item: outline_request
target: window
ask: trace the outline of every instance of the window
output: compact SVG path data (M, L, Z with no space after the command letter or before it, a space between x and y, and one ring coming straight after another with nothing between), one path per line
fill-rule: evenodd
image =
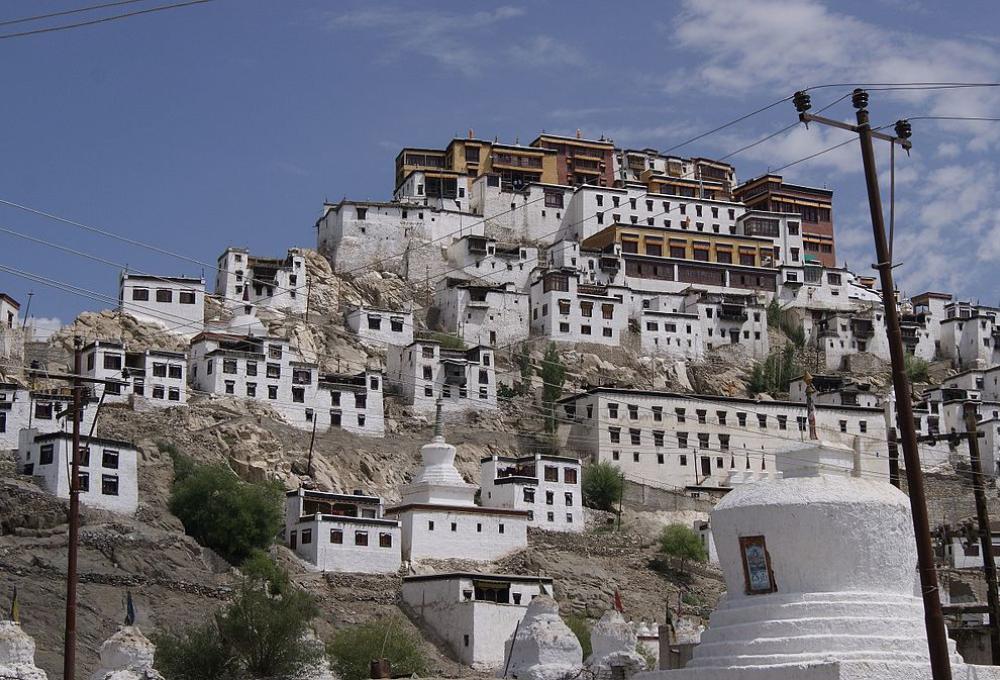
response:
M194 305L196 301L196 293L189 291L181 291L179 294L179 300L180 304L190 305Z
M685 432L678 432L676 435L678 444L678 448L687 448L688 444L688 434Z
M638 405L631 405L627 405L628 413L630 420L638 420Z
M380 532L379 537L379 547L384 548L391 548L393 543L391 534L384 532Z
M304 388L300 387L292 387L292 401L295 403L304 403ZM227 383L227 391L229 394L229 387Z
M778 415L777 418L779 430L787 430L787 415Z
M53 405L50 403L36 403L34 416L36 419L47 420L51 420L53 417Z
M705 424L707 421L707 411L702 409L696 409L697 419L698 424Z
M574 485L577 484L577 470L572 468L563 468L563 482L566 484L570 484Z
M358 409L365 409L367 405L367 394L361 394L355 393L355 407Z
M117 475L102 475L102 495L117 496L119 495L119 479Z
M278 387L272 385L268 387L268 399L273 400L277 400L278 396Z
M554 512L547 512L547 521L550 522L554 522Z
M680 466L687 466L687 457L684 453L679 456L679 462Z
M144 288L136 288L132 290L132 301L149 301L149 290Z
M662 406L654 406L650 409L652 410L653 420L656 422L661 422L663 417Z
M249 361L246 364L246 376L257 376L258 374L257 363Z
M102 457L102 467L110 469L118 469L119 465L119 451L104 449Z
M523 490L523 501L526 503L533 504L535 501L535 488L525 487Z
M161 303L172 303L172 291L168 289L157 289L156 294L156 302Z
M381 326L381 317L369 316L368 319L368 328L371 330L380 330Z
M620 436L621 428L615 427L611 427L609 430L610 443L620 443Z
M266 370L266 377L273 379L279 379L281 376L281 369L280 365L276 364L268 363Z
M730 447L730 435L726 434L718 434L719 440L720 450L724 451L728 451Z
M744 427L746 426L747 415L745 412L737 413L737 418L739 426Z
M120 371L122 367L122 355L109 353L104 353L103 358L103 363L104 369L109 370Z
M761 429L767 429L767 414L757 414L758 426Z
M152 396L155 399L164 399L165 395L165 389L163 385L153 385Z
M633 446L637 446L641 445L641 430L633 428L630 431L630 441Z
M840 420L839 423L839 429L841 433L846 433L847 431L847 421L845 420Z
M357 423L359 427L364 427L366 423L366 415L362 414L358 414L357 417Z
M710 437L709 433L698 433L699 448L704 449L709 449L709 437Z
M256 383L248 382L246 385L246 397L256 397L256 389L257 385Z
M618 403L608 403L608 414L609 418L614 419L618 418Z
M182 370L182 366L178 365L171 365L168 367L169 373L169 377L172 379L183 379Z
M500 534L504 534L505 532L505 527L503 523L500 523L498 527L498 531Z
M356 207L356 216L357 220L365 220L367 213L367 207Z
M554 492L550 491L546 491L546 505L554 505Z
M223 359L223 373L228 374L237 374L237 361L234 359ZM155 370L157 366L155 363L154 365L154 375L157 375ZM163 364L159 364L163 369L165 375L165 367Z
M867 431L867 422L862 420L863 421L859 421L859 429L861 433L866 433Z
M355 531L355 546L369 546L368 532L366 531Z
M340 529L330 529L330 544L343 544L343 531Z
M546 482L559 482L559 468L555 466L545 466L544 471L544 478Z
M78 478L79 490L82 492L89 492L90 488L89 477L89 473L80 471L78 474Z
M457 530L457 522L451 522L450 526L450 530L453 532L456 532Z
M301 544L304 545L311 544L312 540L312 529L303 529L301 532Z
M54 446L53 444L45 444L40 447L40 452L39 465L48 465L53 462Z

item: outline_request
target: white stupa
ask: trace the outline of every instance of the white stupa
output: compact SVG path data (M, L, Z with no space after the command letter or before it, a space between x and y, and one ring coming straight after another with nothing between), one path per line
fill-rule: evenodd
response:
M47 674L34 664L35 646L33 639L24 632L16 621L5 620L0 622L0 680L47 680Z
M542 594L533 598L513 636L506 644L505 663L497 676L522 680L561 680L578 676L582 667L582 648L576 636L560 618L558 604L550 596Z
M634 626L627 622L621 613L615 609L609 609L592 628L590 637L592 650L591 656L587 659L587 663L596 678L610 678L618 675L611 669L619 669L626 678L646 668L645 660L637 651L638 638Z
M456 447L447 443L443 435L443 419L440 401L437 406L434 435L432 441L421 448L422 468L409 484L401 488L402 504L435 504L457 506L475 506L476 485L465 482L455 465Z
M118 631L102 644L100 651L100 668L91 676L91 680L163 680L163 676L153 668L155 646L141 632L136 625L122 625Z
M806 448L776 456L784 478L744 485L733 490L716 507L710 520L728 588L685 669L639 674L644 680L931 680L921 598L916 596L916 550L907 496L883 480L857 477L854 451L816 440L810 393L811 440ZM1000 668L965 665L950 641L953 679L1000 680Z

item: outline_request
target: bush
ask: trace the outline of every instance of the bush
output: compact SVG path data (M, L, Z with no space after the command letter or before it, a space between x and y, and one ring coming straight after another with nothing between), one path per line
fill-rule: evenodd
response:
M909 353L904 353L904 367L907 375L911 383L930 383L929 371L930 365L926 360Z
M789 344L781 350L772 351L764 361L754 365L749 382L749 390L755 394L787 392L791 379L801 373L798 363L794 346Z
M588 466L584 469L582 489L584 502L587 506L601 510L608 511L615 509L622 495L624 483L622 472L615 466L608 462L599 462Z
M291 586L287 573L262 553L255 553L245 564L245 573L233 600L207 621L176 632L162 633L153 637L157 647L156 664L168 680L214 680L218 678L245 679L297 677L302 671L318 662L322 656L322 649L307 637L310 622L319 612L308 593Z
M680 560L682 565L689 561L702 563L708 560L707 554L698 534L688 526L680 524L672 524L664 527L659 538L660 552L667 556Z
M231 563L240 565L254 550L268 547L283 523L282 508L283 495L281 485L275 482L252 484L242 482L229 470L220 466L205 466L193 465L173 486L169 505L171 511L184 523L185 531L200 543L214 550Z
M334 671L340 680L364 680L369 678L371 660L385 658L390 661L392 676L424 675L427 671L428 663L422 647L422 640L407 629L401 617L398 616L340 629L327 647Z
M566 374L566 368L562 361L555 343L549 343L540 366L538 367L537 372L543 382L542 391L542 402L545 413L546 431L552 433L556 431L557 422L555 401L561 396Z
M439 332L433 332L429 334L429 339L440 343L442 349L457 349L462 350L466 349L466 343L461 337L453 333Z
M583 616L574 614L564 617L565 624L570 628L577 638L580 643L583 650L583 658L586 659L592 654L591 633L591 627L590 622Z
M516 388L512 388L503 383L497 383L497 399L501 401L510 401L519 394L519 390Z

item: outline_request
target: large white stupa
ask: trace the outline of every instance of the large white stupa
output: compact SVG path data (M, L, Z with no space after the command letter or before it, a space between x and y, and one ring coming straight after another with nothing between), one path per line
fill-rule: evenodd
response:
M0 677L4 680L46 680L46 673L37 667L34 662L35 646L33 639L22 630L18 622L9 620L0 621Z
M733 490L716 506L711 519L718 554L728 588L685 669L641 674L636 678L662 680L931 680L922 599L916 596L917 560L908 497L884 480L857 477L856 453L850 449L817 440L812 427L812 440L802 449L777 455L777 465L784 478L743 485ZM956 680L1000 680L1000 668L965 665L951 642L952 677Z
M402 504L434 504L471 507L475 505L476 485L465 482L455 465L456 447L446 442L443 433L443 419L441 402L437 406L434 435L432 441L421 448L422 467L412 481L401 489Z

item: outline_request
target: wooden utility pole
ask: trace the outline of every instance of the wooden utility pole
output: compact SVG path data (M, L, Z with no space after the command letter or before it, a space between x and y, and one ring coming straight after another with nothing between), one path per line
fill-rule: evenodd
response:
M993 549L991 528L985 491L985 478L983 473L978 440L979 434L977 425L978 417L977 404L968 400L962 408L966 427L966 436L968 441L979 536L984 565L984 572L987 588L987 602L989 610L989 625L992 665L1000 667L1000 593L998 595L997 572Z
M868 93L857 87L851 97L856 111L857 126L807 113L811 106L808 95L802 91L794 94L793 101L803 123L815 122L858 133L866 182L877 259L874 267L879 272L892 370L892 379L897 402L897 418L904 457L924 609L924 615L932 680L951 680L950 651L941 605L921 467L914 424L910 385L905 369L905 352L902 340L893 279L893 266L886 234L873 143L875 137L909 150L910 124L901 120L896 123L894 136L872 130L868 109Z
M80 378L82 371L82 339L78 335L74 339L73 401L72 412L73 425L72 436L71 467L69 484L70 492L65 625L64 646L64 668L63 677L67 680L75 680L76 622L77 582L79 527L79 464L80 436L83 395L83 384Z

